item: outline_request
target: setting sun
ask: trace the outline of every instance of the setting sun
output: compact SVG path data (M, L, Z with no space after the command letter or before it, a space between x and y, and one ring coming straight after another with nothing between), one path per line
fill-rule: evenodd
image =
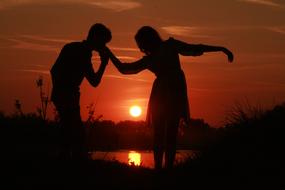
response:
M132 106L131 108L130 106L129 112L131 116L135 117L139 117L141 115L142 111L141 107L139 106Z

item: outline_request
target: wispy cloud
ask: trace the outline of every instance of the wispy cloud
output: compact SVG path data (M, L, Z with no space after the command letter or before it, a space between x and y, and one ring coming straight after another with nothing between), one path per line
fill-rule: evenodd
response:
M55 38L45 37L37 35L31 35L21 34L23 35L9 36L0 36L0 39L7 40L13 43L12 44L12 45L6 47L10 48L23 49L29 50L44 51L54 51L58 52L60 48L60 46L59 45L67 43L73 41L72 39L67 39Z
M122 61L131 62L132 62L136 60L137 60L137 58L129 56L118 56L116 57ZM100 59L99 55L96 55L92 57L92 61L99 61Z
M58 52L60 48L59 44L63 44L68 43L74 41L74 39L69 39L53 38L36 35L32 35L22 34L23 35L12 36L14 37L5 36L7 37L0 36L0 39L7 40L13 43L9 48L24 49L28 50L47 51L54 51ZM140 51L136 48L120 47L111 47L110 46L111 50L127 52L138 52ZM118 56L119 59L126 61L133 61L138 59L138 58L130 56ZM94 55L94 59L99 59L99 57Z
M131 48L117 47L110 47L111 50L124 51L134 52L138 52L140 50L137 48Z
M137 60L137 58L129 56L117 56L117 58L122 60L131 61Z
M211 38L211 36L203 34L207 28L201 27L183 26L177 26L172 25L174 26L165 26L160 28L165 31L167 33L172 35L183 36L188 36L200 38Z
M55 38L51 38L35 35L19 35L19 37L20 37L32 40L41 41L53 42L58 43L67 43L73 41L73 39L65 39Z
M1 0L0 3L0 9L6 8L7 7L24 5L29 4L60 4L64 3L69 4L67 3L82 4L96 6L102 8L112 10L117 12L134 9L139 7L143 5L141 3L134 0L59 0L55 1L45 0Z
M153 81L143 79L135 78L128 77L116 75L106 74L102 76L108 78L120 79L127 80L136 81L141 82L150 83Z
M236 1L242 2L254 4L267 6L274 7L284 7L284 5L278 3L272 0L238 0Z
M42 70L28 69L22 69L17 71L23 72L27 72L41 74L49 75L50 73L50 71L48 70Z
M17 39L9 38L8 40L12 42L14 42L14 44L10 46L10 48L23 49L28 50L45 51L52 51L56 52L60 49L54 46L44 44L40 44L31 42L29 42Z
M200 38L217 38L217 34L220 34L221 32L230 31L251 31L256 30L258 31L265 30L280 34L285 35L285 27L284 25L278 26L269 26L263 25L265 26L259 25L252 26L246 25L232 25L234 26L230 26L224 27L226 26L212 27L213 28L207 27L200 27L180 26L169 26L161 27L165 32L172 35L181 36L187 37L187 36L191 37ZM215 35L210 35L210 34L214 34Z
M102 1L96 1L90 2L90 4L106 9L108 9L119 12L123 11L128 10L134 9L142 6L142 4L138 2L131 0L116 0L118 1L112 0L108 1L104 0L105 1L101 0Z
M285 35L285 26L275 26L273 27L266 27L266 29L271 31L277 33Z

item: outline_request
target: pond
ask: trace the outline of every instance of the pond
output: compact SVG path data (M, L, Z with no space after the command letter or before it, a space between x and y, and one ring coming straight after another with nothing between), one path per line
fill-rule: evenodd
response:
M119 150L115 151L111 151L109 152L100 151L92 152L90 157L94 160L103 160L114 161L118 161L122 163L144 167L149 168L154 168L153 152L151 151L147 151L127 150ZM186 159L195 155L195 151L189 150L177 150L175 162L175 164L182 162Z

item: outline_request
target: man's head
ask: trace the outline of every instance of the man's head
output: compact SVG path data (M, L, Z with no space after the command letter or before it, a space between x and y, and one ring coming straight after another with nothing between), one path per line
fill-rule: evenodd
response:
M97 50L99 50L106 45L106 43L110 42L112 38L112 36L111 32L107 27L100 23L97 23L92 26L91 27L88 34L87 39L88 43L91 45L92 49Z

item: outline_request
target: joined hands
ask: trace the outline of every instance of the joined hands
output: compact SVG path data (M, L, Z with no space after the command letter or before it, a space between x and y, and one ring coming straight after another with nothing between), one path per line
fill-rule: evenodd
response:
M110 57L109 55L109 51L110 51L108 47L104 46L99 52L100 59L102 64L107 65Z

